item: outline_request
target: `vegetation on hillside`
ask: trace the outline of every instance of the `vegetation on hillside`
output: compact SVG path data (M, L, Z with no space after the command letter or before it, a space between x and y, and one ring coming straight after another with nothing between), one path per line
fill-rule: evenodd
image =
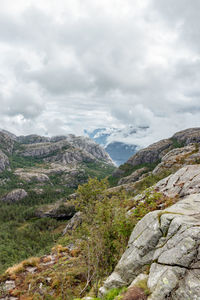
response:
M74 189L64 185L63 178L60 174L55 174L49 175L50 181L43 184L33 180L30 182L25 182L13 173L16 168L21 168L25 171L32 167L46 168L49 166L42 161L42 160L30 157L23 157L17 154L9 155L11 170L0 173L0 198L14 189L21 188L25 189L28 194L26 198L15 203L6 203L0 200L0 225L1 229L0 236L0 273L2 273L6 268L31 256L42 255L49 252L52 246L61 234L66 222L48 218L42 219L36 218L35 212L40 205L53 203L60 199L66 199L69 194L73 193ZM99 178L103 178L112 172L114 168L105 164L99 162L97 163L89 163L84 165L86 171L84 175L76 178L78 182L86 182L89 175L92 177L96 176ZM37 193L37 189L42 190L42 193Z

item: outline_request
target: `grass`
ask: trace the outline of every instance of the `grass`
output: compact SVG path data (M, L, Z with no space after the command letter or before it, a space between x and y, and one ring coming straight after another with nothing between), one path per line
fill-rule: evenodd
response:
M110 176L116 168L116 167L113 166L105 163L103 162L85 162L83 165L83 167L85 171L87 178L90 177L97 177L98 179L102 179L108 176Z

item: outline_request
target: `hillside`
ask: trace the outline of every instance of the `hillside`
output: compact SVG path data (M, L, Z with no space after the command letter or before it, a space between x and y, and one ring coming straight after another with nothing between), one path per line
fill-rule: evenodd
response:
M72 193L80 185L87 181L89 176L101 178L111 174L115 167L111 159L104 149L88 138L71 135L48 138L35 135L23 136L18 137L11 133L2 130L0 133L0 222L1 226L0 241L0 273L8 267L26 258L48 252L62 232L65 222L75 214L75 207L67 200L67 196Z
M59 203L38 209L38 199L36 219L29 219L18 227L18 232L24 233L33 224L40 228L49 226L54 234L54 247L50 250L45 243L40 256L28 259L8 269L1 275L2 299L68 299L140 300L167 300L200 299L200 274L199 270L200 228L200 128L194 128L175 133L171 139L165 139L137 152L126 163L115 170L109 178L110 186L106 179L101 180L91 179L86 183L78 187L76 192L68 197L67 206L64 210L68 217L63 220L63 210L57 210ZM36 142L36 151L31 137L32 143L23 145L9 142L6 151L6 145L2 145L2 151L9 158L3 163L4 168L12 167L9 151L10 147L21 156L35 155L34 160L48 150L43 151L44 145L52 147L51 141ZM63 158L63 153L59 154L54 152L53 156L42 157L42 163L55 164L59 156ZM22 179L24 171L17 166L12 174ZM7 222L8 208L15 207L15 211L18 216L17 205L11 202L4 213L4 218ZM56 236L59 228L54 225L55 220L63 232L62 236ZM6 194L2 199L2 205L13 195ZM48 179L40 188L44 190L48 183ZM52 218L56 210L58 216ZM25 178L30 178L27 171ZM29 192L23 185L24 192ZM42 174L50 177L48 172ZM64 187L62 182L58 188ZM5 255L7 249L2 249ZM38 170L42 167L39 162ZM43 220L43 224L36 222ZM40 219L42 215L47 218ZM23 195L22 191L17 194Z

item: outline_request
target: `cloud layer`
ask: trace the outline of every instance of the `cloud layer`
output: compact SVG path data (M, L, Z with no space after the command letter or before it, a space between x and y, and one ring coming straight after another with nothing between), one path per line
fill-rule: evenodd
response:
M83 0L48 1L18 0L16 4L11 0L1 0L0 27L0 126L17 134L24 134L33 133L54 135L72 132L76 134L82 134L84 129L109 126L113 127L140 126L150 126L149 133L145 145L160 138L169 136L177 130L194 126L200 126L200 52L200 23L199 14L200 4L198 0L191 1L187 0L125 0Z

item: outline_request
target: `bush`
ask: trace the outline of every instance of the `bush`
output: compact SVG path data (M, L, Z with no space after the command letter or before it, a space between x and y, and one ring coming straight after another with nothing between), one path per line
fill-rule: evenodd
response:
M132 217L126 217L126 202L124 194L120 194L110 199L105 196L104 192L108 185L108 181L105 179L99 182L96 178L88 180L89 182L78 188L77 209L81 210L84 213L82 226L79 231L80 238L82 239L82 249L86 267L87 269L87 280L94 288L95 295L97 295L99 281L110 273L114 268L118 260L122 254L126 246L133 227Z

